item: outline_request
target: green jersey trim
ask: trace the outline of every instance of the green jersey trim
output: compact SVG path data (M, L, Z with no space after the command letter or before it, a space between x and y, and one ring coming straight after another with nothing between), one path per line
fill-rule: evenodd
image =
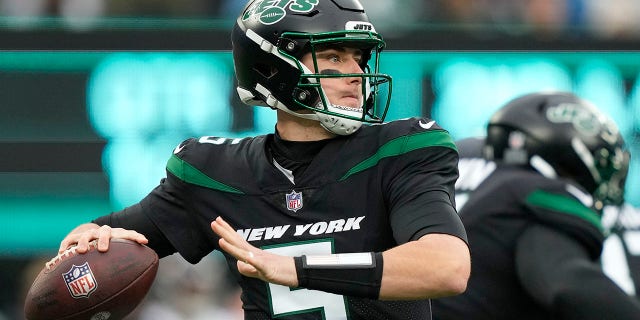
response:
M531 204L540 207L576 216L588 222L602 232L603 228L598 214L577 200L565 196L549 193L539 190L533 192L527 197L526 201Z
M338 181L343 181L355 174L376 166L381 159L389 157L398 156L419 149L437 146L438 147L444 147L452 149L457 152L457 148L448 132L444 130L433 130L405 136L399 137L388 142L381 146L375 154L359 163L353 167L343 176Z
M217 181L211 178L187 162L181 159L177 155L172 155L167 164L167 170L174 175L183 181L192 184L200 186L225 192L240 194L244 194L242 191Z

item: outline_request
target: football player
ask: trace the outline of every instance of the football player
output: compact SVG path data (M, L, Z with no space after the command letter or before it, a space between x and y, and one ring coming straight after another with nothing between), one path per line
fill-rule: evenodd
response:
M605 230L601 221L603 207L618 207L622 202L629 157L617 128L589 103L570 93L556 92L542 92L525 95L512 100L492 116L489 122L486 141L482 138L469 138L457 142L460 154L460 177L456 184L457 207L467 230L472 252L472 271L467 290L463 295L433 300L434 319L638 319L640 304L625 294L603 271L598 263L603 245Z
M640 248L638 244L640 240L640 209L626 202L622 206L612 205L606 205L603 211L601 220L606 237L601 254L601 264L605 273L628 294L640 299ZM455 141L460 155L459 166L459 177L456 183L456 208L460 211L473 191L496 169L496 163L484 157L481 152L485 142L483 137L470 137Z
M60 251L77 244L77 252L85 252L89 241L97 239L99 251L108 250L108 240L113 237L131 239L150 246L162 257L177 252L193 264L214 250L222 251L241 289L245 319L430 319L430 298L459 294L465 290L470 270L470 256L464 228L454 207L454 185L457 178L458 153L450 134L430 119L415 118L383 123L390 99L391 78L378 70L380 54L385 44L357 0L272 1L250 0L236 22L231 37L239 97L247 104L274 109L277 115L274 134L240 139L205 137L189 139L177 146L168 161L166 178L150 194L135 205L78 226L61 241Z

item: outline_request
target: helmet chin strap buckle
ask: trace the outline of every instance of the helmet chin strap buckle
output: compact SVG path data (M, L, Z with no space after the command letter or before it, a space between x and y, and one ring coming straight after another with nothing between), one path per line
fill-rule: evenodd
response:
M315 112L319 119L322 126L328 131L338 135L348 135L352 134L358 130L362 126L362 122L357 120L349 119L341 117L336 115L332 115L319 112ZM339 106L335 106L329 103L327 110L334 112L341 113L340 111L344 111L345 115L353 116L352 115L346 114L346 110Z

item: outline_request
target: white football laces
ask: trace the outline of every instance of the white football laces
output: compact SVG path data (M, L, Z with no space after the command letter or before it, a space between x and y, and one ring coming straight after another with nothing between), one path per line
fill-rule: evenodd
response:
M53 258L49 261L45 263L45 267L48 271L49 270L63 260L69 257L77 254L77 245L75 245L71 247L60 253ZM97 248L97 240L94 240L89 242L89 251L93 248Z

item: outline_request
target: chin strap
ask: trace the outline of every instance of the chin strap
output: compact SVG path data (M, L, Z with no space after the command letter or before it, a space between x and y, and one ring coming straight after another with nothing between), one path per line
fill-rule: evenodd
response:
M316 112L317 117L318 117L322 127L329 131L338 135L349 135L355 132L362 126L362 122L355 120L348 119L342 118L338 116L325 114Z

